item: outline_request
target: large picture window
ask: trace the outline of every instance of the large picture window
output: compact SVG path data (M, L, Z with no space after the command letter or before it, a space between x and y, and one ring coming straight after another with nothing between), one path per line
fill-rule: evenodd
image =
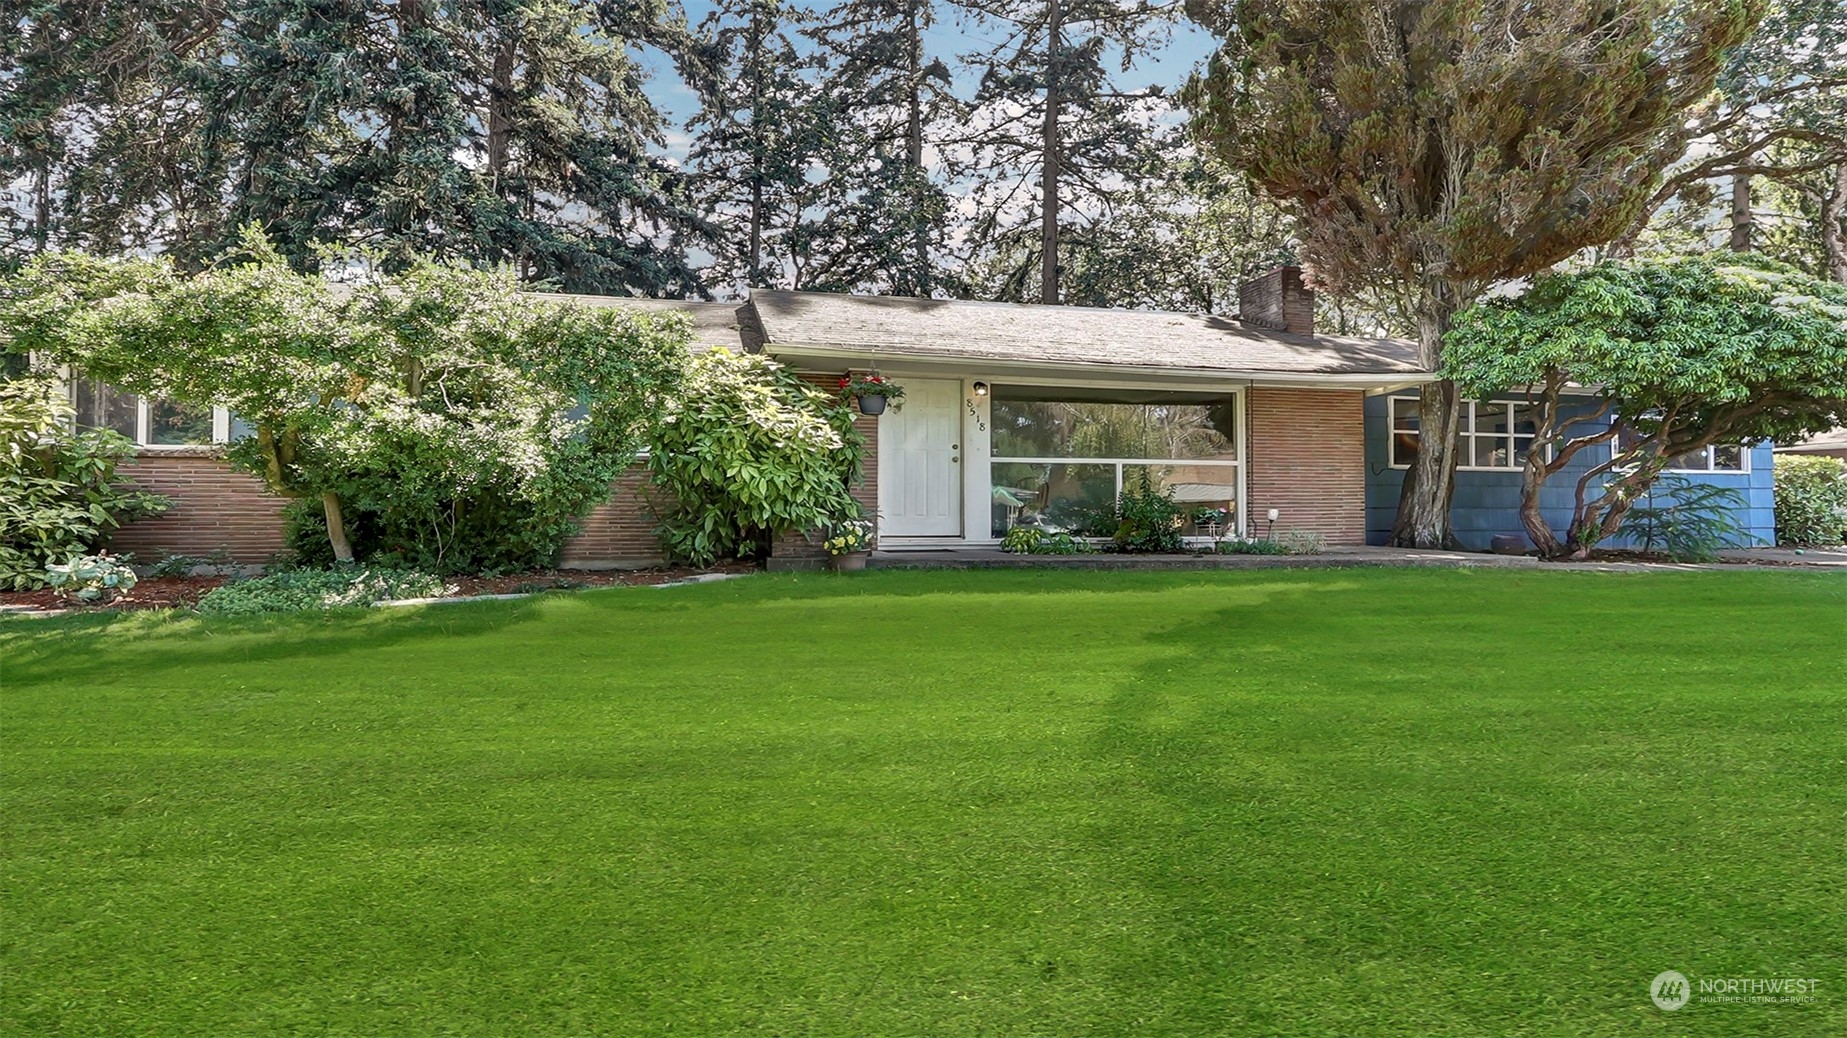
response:
M1535 440L1537 425L1537 407L1526 402L1506 400L1470 401L1460 403L1458 468L1478 470L1516 470L1522 468ZM1389 399L1391 428L1390 465L1407 469L1417 457L1421 401L1415 397L1393 397Z
M1099 537L1114 531L1114 504L1125 488L1146 484L1171 493L1188 514L1192 532L1205 533L1233 528L1237 511L1237 449L1235 400L1227 395L1078 390L996 386L990 399L992 532L997 538L1016 525Z

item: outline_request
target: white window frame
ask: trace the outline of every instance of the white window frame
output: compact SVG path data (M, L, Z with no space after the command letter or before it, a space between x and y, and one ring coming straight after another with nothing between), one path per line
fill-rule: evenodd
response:
M1247 497L1242 462L1245 450L1244 433L1247 413L1245 395L1241 386L1223 392L1233 402L1235 434L1231 441L1236 457L1229 459L1192 459L1170 458L1011 456L991 455L987 458L988 472L986 488L993 486L992 466L1004 464L1049 465L1073 464L1078 465L1112 466L1114 474L1114 499L1119 500L1123 492L1125 466L1216 467L1232 470L1233 479L1230 485L1234 492L1229 500L1234 510L1233 525L1243 524L1247 518L1244 514ZM1036 383L1008 383L1036 388L1055 389L1061 386ZM1200 392L1190 386L1176 391ZM998 538L989 537L985 540L998 542ZM982 490L984 501L988 491ZM992 402L984 402L990 408Z
M150 442L151 432L151 413L148 396L134 392L136 403L135 434L133 440L137 450L154 452L167 451L196 450L201 447L223 445L230 441L231 418L228 409L218 406L212 406L212 429L210 444L175 444ZM77 379L67 372L62 380L62 388L67 400L75 404Z
M1741 464L1735 468L1721 468L1715 466L1715 452L1718 446L1733 446L1729 444L1713 444L1703 448L1707 466L1703 468L1692 468L1676 466L1661 469L1665 473L1696 475L1749 475L1752 471L1752 448L1747 444L1737 444ZM1613 456L1619 451L1618 446L1613 440L1610 447Z
M1475 438L1501 439L1515 437L1511 430L1506 433L1477 433L1475 429L1476 409L1482 405L1508 407L1511 425L1511 407L1530 405L1530 401L1508 398L1479 401L1471 399L1461 401L1457 449L1460 459L1468 459L1470 463L1457 463L1456 468L1461 471L1513 473L1523 470L1524 462L1519 460L1517 449L1510 443L1509 464L1500 466L1473 465ZM1395 395L1388 397L1387 424L1388 468L1406 470L1411 467L1409 462L1400 462L1397 457L1397 412L1401 401L1421 406L1421 398L1416 396Z

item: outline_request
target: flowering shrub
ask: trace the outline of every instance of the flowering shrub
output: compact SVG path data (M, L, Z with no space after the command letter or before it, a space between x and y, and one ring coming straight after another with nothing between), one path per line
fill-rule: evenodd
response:
M642 447L657 400L678 378L689 330L684 316L566 305L525 295L513 274L424 261L398 273L367 273L342 289L292 269L253 231L229 260L192 277L157 259L102 260L74 253L47 253L0 286L0 319L16 350L28 350L136 393L228 407L253 432L228 451L232 463L262 478L274 493L308 503L293 513L297 547L307 559L387 558L446 573L547 565Z
M164 512L172 503L162 496L132 489L116 467L135 452L131 442L108 430L71 430L72 407L47 379L19 378L0 383L0 588L26 590L44 586L49 564L93 553L111 530L124 522Z
M829 554L836 556L871 551L874 545L874 527L870 521L861 519L838 521L826 530L824 545Z
M864 440L854 427L852 411L836 397L806 382L767 357L719 349L691 358L684 383L667 401L648 453L661 540L669 556L703 566L721 558L759 556L778 531L824 528L839 517L857 514L859 507L846 488L859 477Z
M845 396L852 397L876 396L884 398L892 404L894 410L901 408L905 391L902 385L888 380L883 376L876 373L848 374L840 379L839 384Z
M394 599L437 597L454 591L435 575L413 571L363 567L342 566L329 569L295 569L232 583L213 589L200 599L198 611L213 615L243 615L369 605Z
M130 566L106 554L73 557L66 562L46 567L45 583L63 597L87 604L106 602L135 586L139 580Z

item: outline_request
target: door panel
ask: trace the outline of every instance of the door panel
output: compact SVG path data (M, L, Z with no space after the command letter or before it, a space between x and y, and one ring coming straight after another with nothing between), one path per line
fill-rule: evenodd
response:
M904 379L905 396L902 410L889 410L879 420L880 533L899 536L961 536L961 382L952 380Z

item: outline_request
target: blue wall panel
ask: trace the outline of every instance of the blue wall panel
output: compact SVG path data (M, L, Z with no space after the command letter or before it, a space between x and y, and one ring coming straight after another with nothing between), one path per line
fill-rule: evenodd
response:
M1496 535L1525 535L1519 523L1520 474L1517 470L1491 471L1459 469L1451 516L1457 537L1465 547L1486 550ZM1389 466L1390 427L1387 396L1377 395L1366 399L1367 539L1369 544L1383 544L1389 537L1405 472ZM1766 444L1752 448L1749 472L1688 475L1691 480L1735 487L1746 495L1746 506L1738 516L1746 534L1740 545L1774 544L1774 511L1771 448ZM1542 510L1548 522L1561 533L1569 519L1576 481L1586 470L1608 459L1608 448L1598 446L1583 450L1566 469L1553 477L1541 491ZM1415 389L1394 395L1416 396ZM1626 543L1619 535L1616 545Z

